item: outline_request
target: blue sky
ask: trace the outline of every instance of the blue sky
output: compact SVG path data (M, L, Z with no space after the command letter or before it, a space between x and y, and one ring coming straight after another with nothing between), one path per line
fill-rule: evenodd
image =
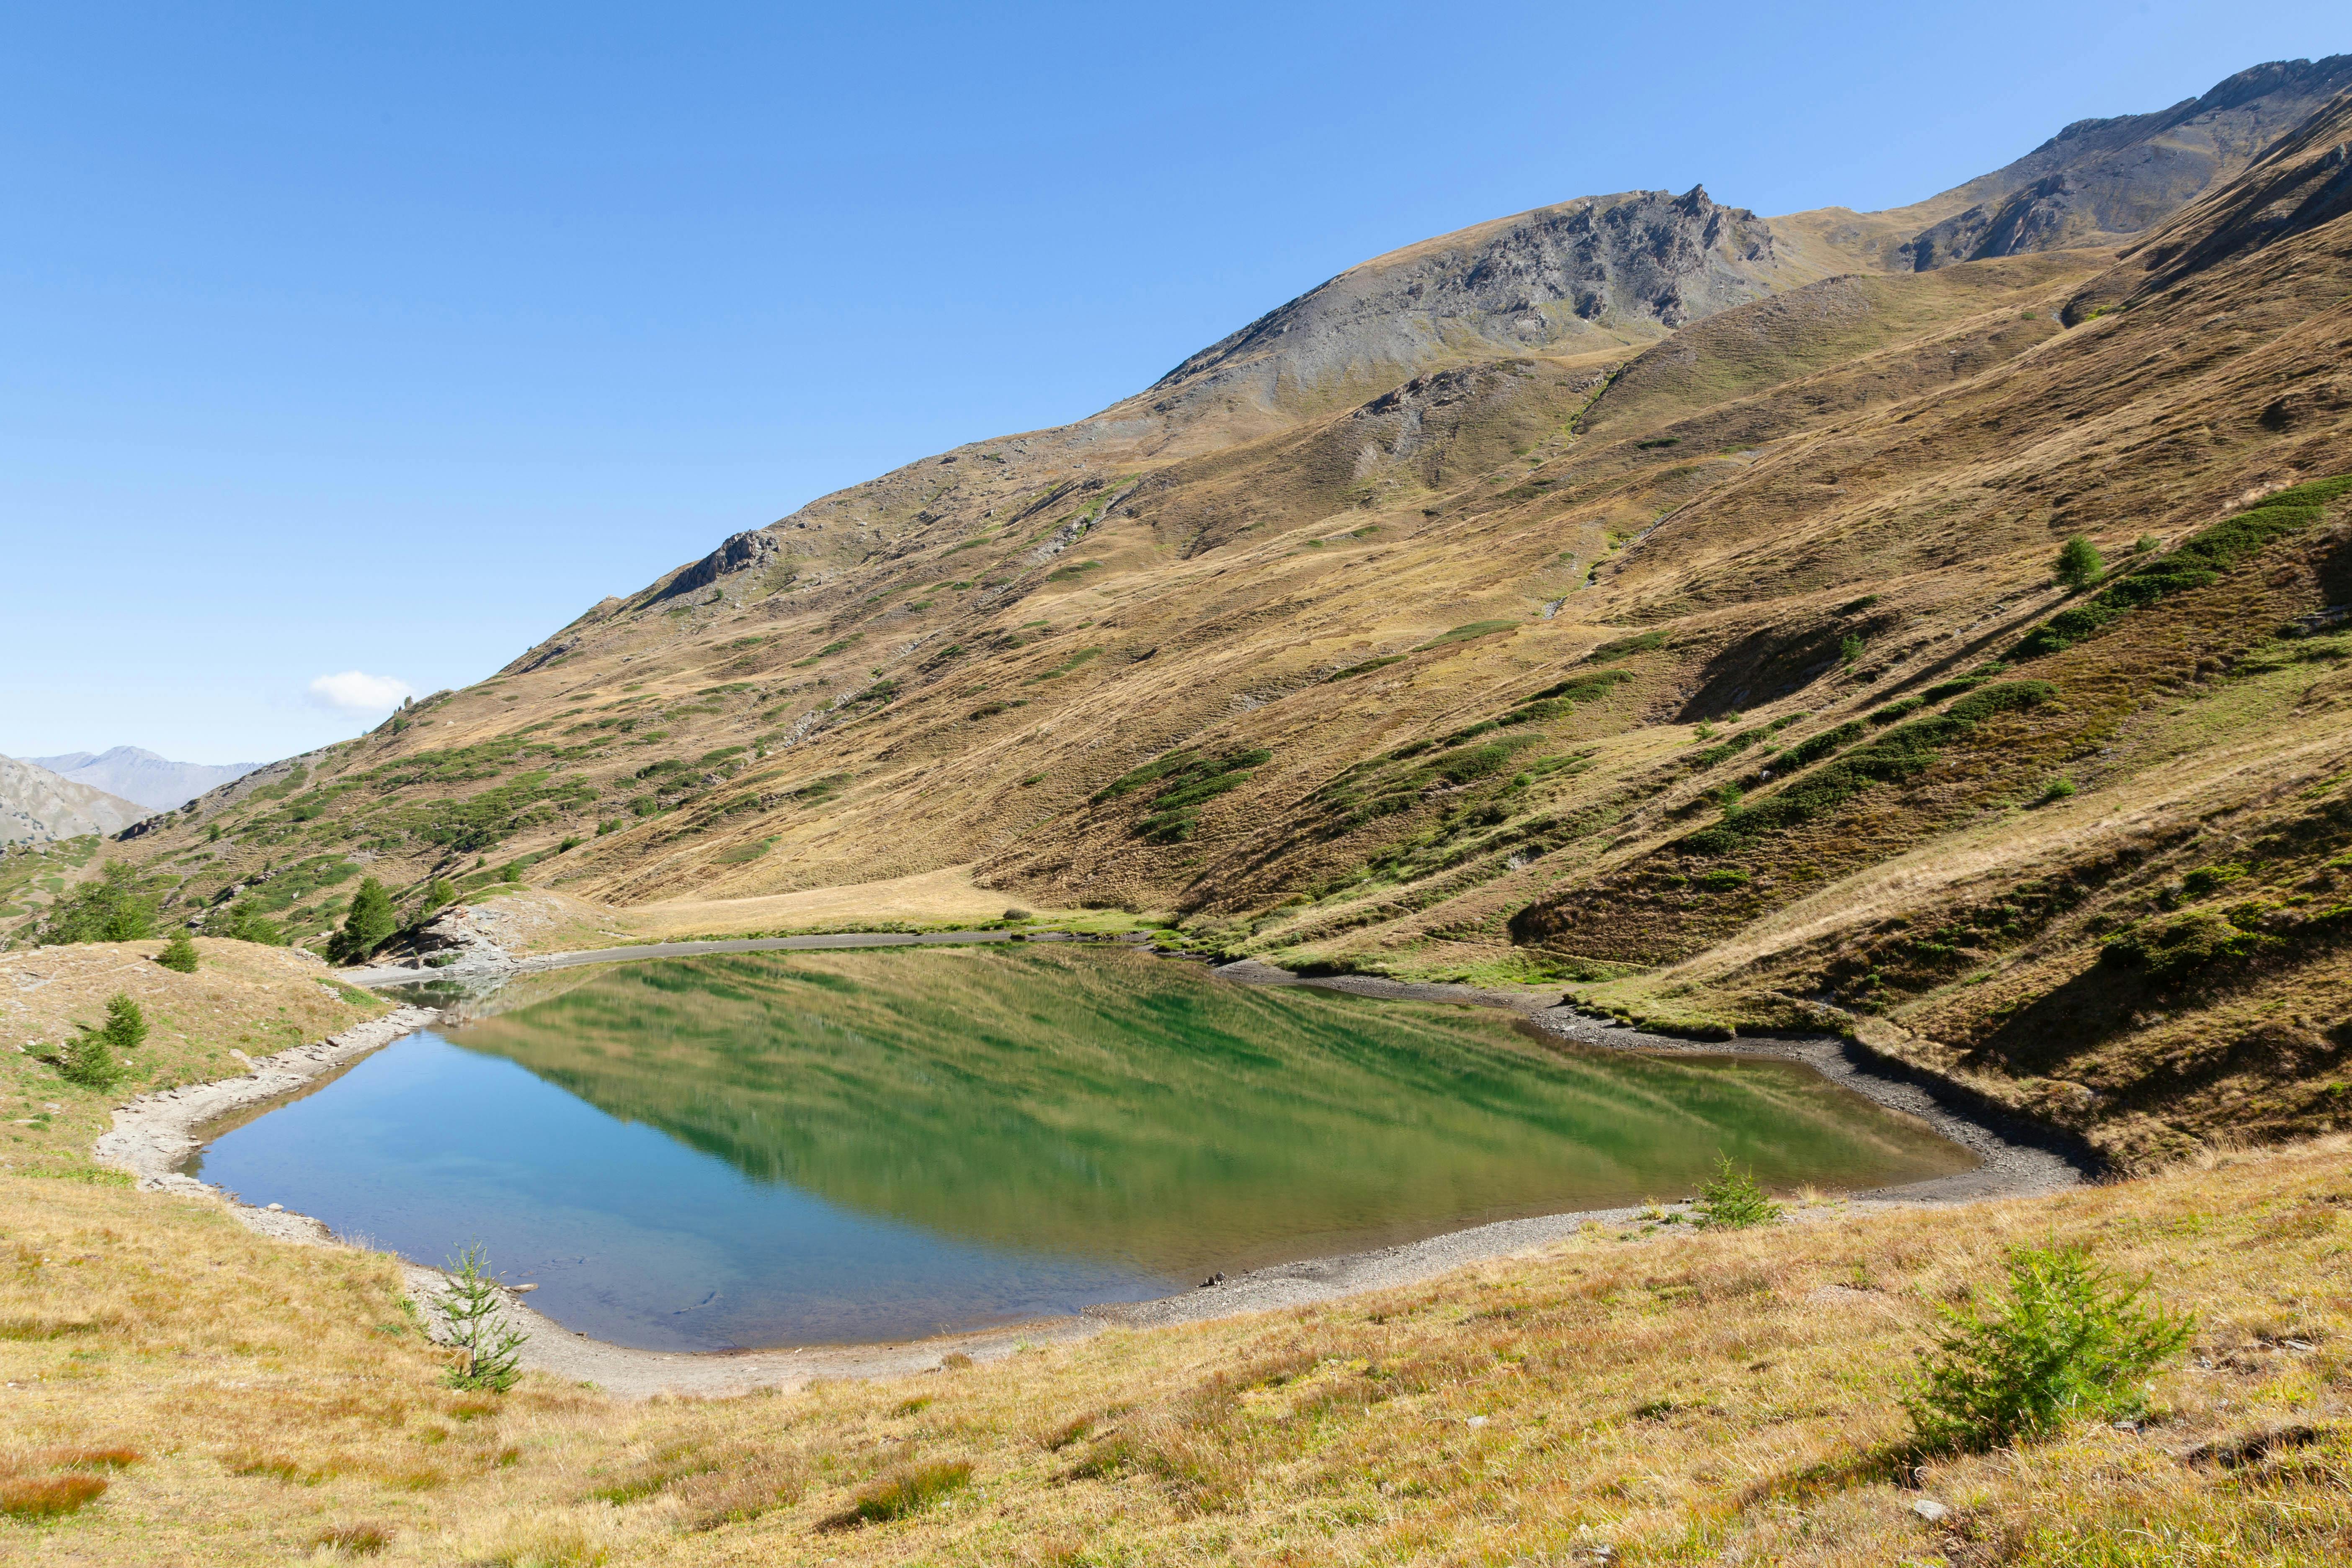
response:
M355 732L370 720L312 694L317 678L356 670L423 691L477 679L585 607L839 487L953 443L1080 417L1152 380L1187 353L1361 258L1471 222L1589 192L1692 185L1761 212L1903 204L2000 164L2074 119L2160 108L2253 62L2352 49L2341 4L2067 4L1969 7L1672 5L704 6L18 6L0 79L0 752L21 756L135 743L188 761L268 760Z

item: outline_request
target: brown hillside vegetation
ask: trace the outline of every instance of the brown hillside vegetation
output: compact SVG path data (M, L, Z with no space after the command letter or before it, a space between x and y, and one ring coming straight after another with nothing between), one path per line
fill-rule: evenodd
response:
M1010 903L1120 907L1181 923L1183 941L1288 963L1429 976L1566 980L1623 1016L1693 1029L1835 1026L2141 1159L2225 1126L2284 1134L2333 1124L2345 1035L2344 887L2352 882L2352 499L2323 481L2352 469L2352 226L2340 196L2352 102L2340 97L2161 226L2128 251L2032 247L1916 271L1820 218L1759 220L1692 195L1552 207L1385 257L1286 307L1291 338L1248 329L1095 421L960 448L825 500L583 617L479 686L427 699L364 738L249 774L126 845L180 909L251 906L311 936L335 917L357 858L414 901L433 875L474 896L523 883L601 905L715 904L971 867ZM2061 540L2093 540L2117 577L2079 592L2053 580ZM2164 590L2061 647L2034 628L2152 584ZM1424 284L1427 314L1399 328L1380 301ZM1500 256L1528 294L1481 292ZM1378 366L1411 374L1362 397Z

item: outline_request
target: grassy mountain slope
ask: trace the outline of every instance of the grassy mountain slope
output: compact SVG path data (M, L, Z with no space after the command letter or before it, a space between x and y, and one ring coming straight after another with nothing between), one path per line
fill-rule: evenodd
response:
M1396 351L1419 367L1380 395L1331 405L1392 331L1296 397L1218 378L1288 353L1248 330L1096 421L960 448L838 494L586 615L480 686L429 698L362 739L259 771L199 801L130 846L180 906L258 899L301 932L324 929L360 861L412 889L437 873L475 892L520 881L610 904L748 898L963 867L1013 900L1165 912L1202 943L1302 963L1423 974L1570 979L1625 1014L1701 1029L1831 1024L2139 1155L2226 1124L2285 1131L2330 1121L2344 1036L2337 925L2346 851L2347 498L2319 481L2347 469L2352 235L2337 190L2352 103L2342 99L2128 252L2048 249L1916 271L1743 277L1670 332L1546 335L1498 355L1494 321ZM1353 293L1292 305L1307 341L1436 256L1465 279L1492 257L1453 236L1360 269ZM2097 602L2051 579L2056 542L2080 532L2131 574ZM1733 232L1744 219L1686 201L1658 220ZM1721 250L1668 247L1691 279L1724 277ZM2029 635L2056 614L2098 623L2074 640ZM1525 249L1521 219L1487 237Z

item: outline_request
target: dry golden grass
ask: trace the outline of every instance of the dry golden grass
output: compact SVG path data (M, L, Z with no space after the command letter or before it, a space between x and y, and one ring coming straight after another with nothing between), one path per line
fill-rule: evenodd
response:
M897 1381L818 1384L800 1393L627 1404L535 1374L505 1397L447 1390L380 1256L262 1241L210 1205L83 1184L0 1176L0 1444L9 1496L35 1496L60 1477L109 1482L71 1515L0 1521L0 1553L71 1563L267 1563L377 1552L389 1561L498 1563L1463 1563L1588 1561L1604 1544L1623 1563L2326 1563L2352 1550L2352 1421L2347 1418L2352 1149L2339 1140L2040 1200L1870 1215L1816 1205L1793 1226L1727 1235L1600 1230L1541 1255L1486 1264L1431 1284L1303 1310L1083 1341ZM1998 1285L2008 1246L2075 1240L2200 1320L2190 1358L2158 1376L2146 1429L2077 1428L2028 1448L1902 1470L1899 1394L1942 1305ZM1933 1526L1908 1507L1924 1494L1954 1510Z
M940 927L997 921L1014 906L1051 917L1066 911L1039 910L1023 898L976 885L968 865L859 884L736 899L682 899L630 907L612 907L544 889L490 900L491 918L514 933L509 951L531 953L592 949L630 942L662 942L744 934L901 925Z

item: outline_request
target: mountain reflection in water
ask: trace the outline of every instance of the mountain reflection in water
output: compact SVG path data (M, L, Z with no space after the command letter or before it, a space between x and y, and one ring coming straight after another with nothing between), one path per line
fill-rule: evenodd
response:
M1223 1269L1416 1238L1486 1219L1684 1196L1727 1154L1769 1184L1851 1189L1965 1169L1966 1152L1790 1063L1713 1058L1646 1058L1544 1045L1493 1010L1234 985L1183 964L1129 952L1032 947L735 955L625 964L527 980L499 998L505 1011L446 1033L459 1051L353 1074L217 1141L205 1175L434 1261L478 1232L502 1264L541 1272L541 1310L607 1338L674 1347L895 1337L1158 1294ZM462 1214L476 1221L466 1234L417 1235Z

